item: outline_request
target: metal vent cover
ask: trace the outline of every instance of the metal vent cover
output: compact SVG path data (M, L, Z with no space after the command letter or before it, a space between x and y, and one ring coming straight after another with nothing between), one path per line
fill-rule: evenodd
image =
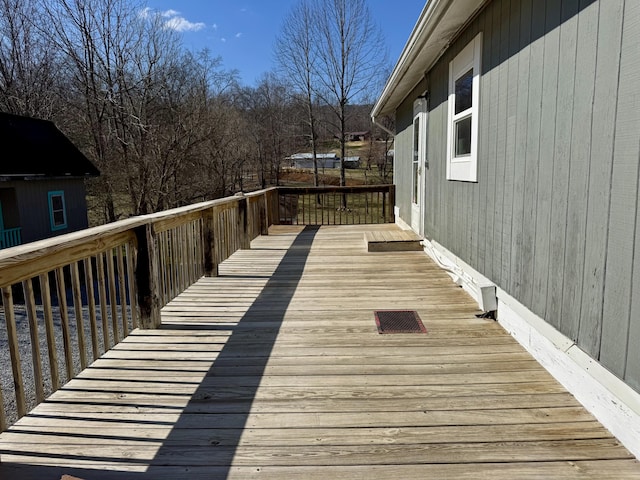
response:
M428 333L416 311L410 310L381 310L374 312L377 327L380 334L409 333Z

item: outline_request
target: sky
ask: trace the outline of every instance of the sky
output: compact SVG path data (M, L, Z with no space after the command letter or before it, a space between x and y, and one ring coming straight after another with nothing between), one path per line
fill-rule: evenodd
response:
M238 70L241 84L254 87L261 76L274 68L273 45L285 17L298 0L146 0L148 8L166 17L166 25L182 34L184 47L197 51L208 48L213 56L221 56L224 70ZM373 20L380 26L386 41L390 67L395 64L425 4L425 0L367 0Z

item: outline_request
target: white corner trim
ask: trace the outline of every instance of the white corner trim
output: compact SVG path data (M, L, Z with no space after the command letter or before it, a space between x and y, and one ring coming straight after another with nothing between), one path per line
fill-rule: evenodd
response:
M397 226L403 230L412 230L411 226L404 221L401 217L400 215L400 211L399 207L395 206L394 208L395 222Z
M495 291L496 287L492 282L456 256L434 240L423 240L424 251L442 268L447 271L455 283L459 285L477 302L480 309L485 312L496 310L497 306Z
M640 395L580 349L576 344L542 319L534 314L512 297L502 290L498 288L498 322L555 378L629 450L636 458L640 459Z

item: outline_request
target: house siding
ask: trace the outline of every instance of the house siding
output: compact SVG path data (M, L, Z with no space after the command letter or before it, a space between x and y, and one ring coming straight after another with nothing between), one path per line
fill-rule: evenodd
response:
M2 182L2 188L15 188L16 201L19 209L19 220L21 229L22 242L26 243L87 228L88 224L84 180L73 178L60 180L42 180ZM50 191L64 191L65 206L67 219L67 228L52 231L50 217L48 195Z
M426 75L430 95L425 207L425 236L436 240L578 344L582 349L640 392L640 225L638 221L640 145L640 55L640 1L528 0L494 0L474 19ZM445 180L448 82L448 63L479 32L483 32L483 42L477 184ZM410 224L412 103L427 88L424 84L409 95L397 112L396 162L395 170L400 217Z

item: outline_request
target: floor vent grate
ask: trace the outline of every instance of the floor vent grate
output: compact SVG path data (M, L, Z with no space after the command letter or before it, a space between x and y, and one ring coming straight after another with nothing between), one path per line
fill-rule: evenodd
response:
M416 311L408 310L382 310L374 312L378 331L381 334L410 333L428 333Z

